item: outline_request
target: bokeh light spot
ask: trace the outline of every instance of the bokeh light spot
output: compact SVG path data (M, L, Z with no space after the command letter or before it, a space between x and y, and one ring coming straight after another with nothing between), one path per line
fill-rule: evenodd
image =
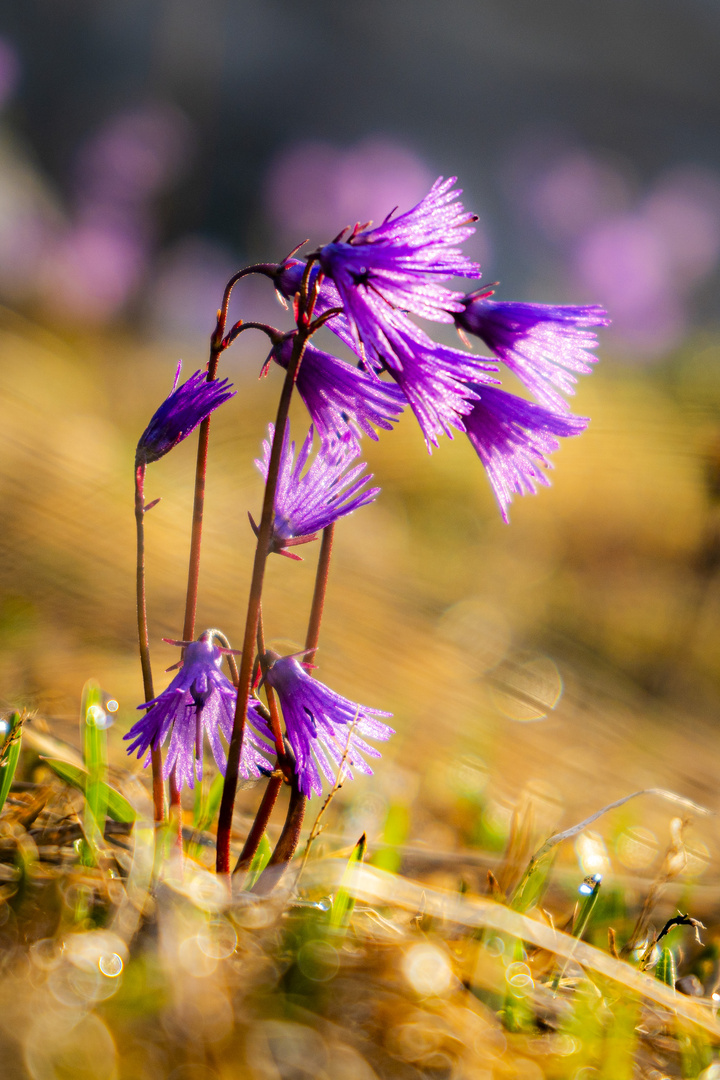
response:
M101 972L109 978L116 978L122 973L124 965L121 957L116 953L111 953L100 957L98 961L98 966Z
M493 704L506 718L524 722L544 719L557 705L562 695L563 683L556 663L547 656L532 656L527 658L509 658L486 676L486 680L490 686Z
M402 962L403 972L407 980L415 991L422 996L434 995L438 996L444 994L449 988L453 979L452 969L445 953L430 943L414 945L405 955Z
M655 860L658 853L658 840L654 833L641 826L632 826L621 833L616 842L616 851L619 861L627 868L633 870L647 869Z
M325 982L333 978L339 969L339 957L336 949L327 942L313 940L305 943L298 952L297 960L298 966L303 974L312 981Z

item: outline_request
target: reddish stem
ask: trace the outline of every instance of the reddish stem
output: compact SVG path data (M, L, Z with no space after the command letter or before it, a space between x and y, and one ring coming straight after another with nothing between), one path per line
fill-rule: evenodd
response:
M292 394L307 341L314 331L312 316L322 277L319 273L310 289L309 283L312 260L308 260L300 292L296 296L296 321L298 326L278 406L254 560L242 652L235 717L228 753L225 780L218 820L216 868L218 873L230 874L230 844L233 813L252 676L256 635L260 614L265 568L271 542L275 499L283 441Z
M294 855L299 842L307 801L307 797L299 790L298 777L293 775L291 795L286 821L270 860L251 891L261 894L269 893L279 881ZM324 530L316 573L314 593L306 638L306 664L312 661L317 650L327 588L335 525L333 523Z
M254 560L239 675L237 702L232 737L229 746L225 780L218 821L217 848L217 872L228 874L230 870L230 838L233 812L252 675L256 635L260 611L265 568L271 540L274 500L277 483L283 439L291 397L306 338L298 333L286 375L278 408L263 505Z
M234 870L235 874L248 870L256 853L263 835L266 829L283 783L283 775L278 763L275 771L269 780L256 816Z
M311 670L318 644L321 624L322 620L334 537L335 523L332 523L323 530L321 546L318 562L312 605L306 638L306 653L303 663L307 670Z
M145 581L144 506L144 485L146 468L145 464L137 464L135 471L135 506L137 549L136 578L137 622L139 649L145 698L146 703L154 698L153 682L150 658ZM165 790L162 775L162 751L159 747L151 750L151 760L153 784L153 796L154 816L156 821L163 821L166 816Z
M297 849L300 838L307 800L306 796L299 790L298 777L294 774L286 821L275 848L267 865L251 889L252 893L264 895L270 892L279 881Z
M248 870L267 826L288 769L276 696L273 689L266 683L265 688L270 716L270 727L275 744L277 756L276 767L267 785L259 808L233 873L237 873ZM257 630L257 645L258 657L263 657L265 653L264 633L261 609Z

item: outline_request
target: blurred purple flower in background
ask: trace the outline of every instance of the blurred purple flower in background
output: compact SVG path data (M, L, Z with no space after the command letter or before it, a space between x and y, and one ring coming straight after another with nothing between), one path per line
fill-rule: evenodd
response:
M220 668L223 650L213 645L213 631L206 631L199 640L186 645L181 669L163 693L138 708L148 708L147 712L123 738L131 742L127 749L128 754L148 755L144 763L146 768L150 759L149 751L163 745L170 734L170 741L162 772L166 779L174 772L178 789L184 784L193 789L195 777L203 779L203 740L206 736L220 772L225 772L226 757L220 734L229 742L232 732L237 692ZM257 777L270 770L274 747L271 733L252 699L248 703L248 723L244 733L240 771L245 778Z
M49 309L66 320L101 323L117 315L130 299L145 273L154 243L154 225L151 202L166 186L173 182L186 162L190 146L190 126L182 113L168 106L152 105L115 114L80 149L77 153L74 210L70 222L48 242L38 287Z
M301 791L308 797L322 792L322 782L317 765L330 783L335 780L334 765L336 771L346 753L344 773L351 778L353 767L362 773L373 774L361 754L377 758L381 756L379 751L369 745L362 736L385 742L395 731L377 717L388 717L393 714L368 708L346 699L311 677L293 657L281 657L269 651L271 661L265 680L277 692L287 730L287 735L296 760L296 770Z
M21 66L19 57L15 48L6 38L0 36L0 110L11 99L19 82L21 74Z
M222 296L226 284L237 268L237 260L230 250L201 236L186 236L159 255L143 304L144 312L154 336L168 341L179 341L201 337L206 340L213 327L218 298ZM257 310L254 295L252 301L253 311Z
M382 219L392 205L413 205L421 199L432 183L432 175L419 157L407 148L388 138L373 136L345 150L317 140L296 143L282 149L270 166L266 182L265 202L271 221L292 239L300 234L318 238L336 234L340 223L352 223L357 220Z
M601 298L614 319L608 337L632 360L653 360L680 344L689 327L691 294L697 285L716 269L720 255L720 176L709 169L688 165L672 168L660 175L641 195L626 165L608 156L565 145L552 149L518 152L509 172L518 207L527 213L560 254L574 291Z
M508 508L514 494L536 493L536 483L549 486L549 480L542 469L552 467L546 456L559 448L558 438L580 434L589 425L587 419L547 409L499 389L477 385L479 400L465 420L468 437L485 468L500 505L503 521L508 522Z
M179 388L178 384L182 362L178 362L172 391L156 411L138 442L136 453L136 465L145 464L158 460L189 435L208 416L224 402L235 395L236 391L229 390L231 385L227 379L208 381L206 372L197 371Z
M372 474L362 475L366 463L350 466L359 454L354 438L323 445L303 475L312 450L314 432L312 426L295 462L295 443L289 443L289 422L285 428L275 500L271 550L296 559L300 557L287 552L288 547L314 540L318 532L357 509L374 501L380 489L361 490L372 478ZM275 425L269 424L268 439L263 441L263 458L254 462L266 481L270 460Z

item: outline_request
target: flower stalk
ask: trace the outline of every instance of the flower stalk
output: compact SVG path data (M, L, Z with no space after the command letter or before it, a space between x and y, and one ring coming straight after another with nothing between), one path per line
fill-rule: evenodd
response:
M311 320L320 280L319 274L309 292L308 283L312 261L309 260L296 306L297 331L278 406L253 566L239 674L237 705L232 737L229 745L225 780L218 821L216 869L218 873L230 874L230 843L233 812L237 788L238 772L247 715L247 704L251 686L255 644L260 612L266 562L270 551L274 513L274 502L278 479L283 441L293 391L306 343L317 327Z
M283 829L267 866L254 885L252 891L260 895L269 892L280 879L294 855L299 842L308 798L300 788L297 773L292 780L291 796L286 819ZM304 664L310 666L317 650L327 588L335 527L333 522L324 529L318 561L313 597L305 645L306 649ZM267 694L274 694L273 688L266 684Z
M136 464L135 477L136 556L136 585L138 641L145 697L145 701L151 701L154 697L152 673L150 658L145 579L145 558L144 525L145 508L144 499L144 486L146 467L144 463ZM165 791L162 773L162 751L159 747L151 751L154 818L156 822L164 821L167 815Z

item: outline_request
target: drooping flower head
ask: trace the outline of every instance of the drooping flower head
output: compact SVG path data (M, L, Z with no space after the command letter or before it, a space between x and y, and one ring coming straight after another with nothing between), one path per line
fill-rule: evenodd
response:
M346 774L352 779L352 769L371 775L372 770L361 755L379 758L381 753L366 742L366 737L381 741L387 740L395 731L377 717L388 717L392 714L359 705L337 694L309 675L294 657L282 657L270 651L266 655L269 665L265 679L278 695L287 731L287 736L295 757L300 790L307 796L322 792L321 772L331 783L344 756Z
M574 394L575 372L590 373L590 364L598 359L589 351L597 346L597 336L588 328L609 325L608 313L600 306L558 306L490 300L491 291L480 291L465 296L463 309L455 313L456 325L462 330L478 336L491 350L528 388L540 403L553 408L568 408L556 388L565 394Z
M297 383L298 389L321 433L329 427L328 420L338 428L337 407L353 419L353 426L372 432L371 424L386 427L390 425L372 417L372 410L383 406L389 419L389 407L383 403L392 392L398 412L401 403L409 402L421 427L428 449L438 445L438 435L445 434L452 438L452 430L465 431L461 417L471 410L475 395L468 382L493 383L490 373L498 371L496 364L434 341L401 313L386 306L383 311L384 323L374 329L374 371L382 366L399 386L393 388L308 345L301 364ZM297 262L283 267L275 279L277 290L289 298L298 289L304 264ZM365 362L344 313L328 321L328 327ZM333 283L326 279L321 283L316 309L320 313L340 304L340 297ZM273 357L286 368L292 348L291 339L287 339L273 350ZM340 385L347 386L344 402L339 393Z
M307 342L296 382L297 390L309 413L314 427L323 443L349 436L357 448L362 434L378 439L374 427L390 430L406 404L406 397L399 388L348 364ZM293 348L293 335L288 335L271 351L271 358L286 370ZM336 319L330 321L333 329Z
M358 347L371 367L400 363L382 330L390 311L404 311L435 321L452 322L451 312L460 309L460 294L451 292L438 283L453 276L479 277L479 267L463 255L457 246L472 233L476 216L468 213L457 200L461 192L453 189L455 178L444 180L440 178L425 198L412 209L396 217L389 215L377 229L357 226L345 240L341 237L321 249L319 257L322 270L334 283Z
M559 448L558 438L578 434L588 425L585 419L572 416L559 392L572 393L576 372L588 372L597 338L590 328L609 324L607 313L599 306L571 307L491 301L492 287L461 296L438 284L450 275L478 276L478 269L453 246L472 232L472 219L458 203L453 181L438 181L426 199L402 216L387 218L378 229L360 226L321 249L318 256L323 275L315 307L316 314L342 307L326 324L359 358L359 368L370 375L386 372L395 381L415 413L430 451L442 433L451 436L453 429L466 431L488 472L505 520L513 493L535 492L537 483L547 484L548 454ZM499 359L525 383L541 404L536 405L494 388L496 364L433 341L408 318L408 313L440 321L454 320L459 330L477 334ZM289 298L298 291L306 263L290 258L276 268L273 275L279 295ZM310 363L307 372L319 394L329 381L321 365Z
M313 445L314 433L312 426L295 460L296 448L289 440L289 422L285 427L275 500L271 550L296 558L287 549L292 546L314 540L319 532L340 518L373 501L379 492L379 488L361 490L372 478L371 474L363 475L365 462L351 466L358 454L354 440L337 440L331 444L324 445L306 469ZM269 424L268 439L263 441L263 458L254 462L263 477L267 479L275 425Z
M172 391L155 412L138 443L136 453L136 465L146 464L160 459L190 434L208 416L225 401L234 395L235 391L230 390L231 385L227 379L208 381L206 372L196 371L182 386L178 387L181 365L181 361L177 367Z
M496 388L477 386L479 399L465 419L468 437L484 466L501 508L502 519L508 523L508 508L514 494L536 493L536 483L548 486L549 481L543 470L552 466L546 456L559 448L558 438L580 434L587 427L588 419L547 409Z
M424 436L428 451L438 444L438 435L445 434L452 438L453 430L465 431L464 416L471 411L478 392L475 385L496 383L491 374L497 371L496 364L434 341L399 312L392 312L388 318L383 329L384 337L391 347L387 357L381 356L387 370L403 392L414 412Z
M184 784L193 789L195 776L202 778L204 736L208 741L220 772L225 772L226 756L220 734L229 742L232 734L237 692L220 668L223 652L229 651L213 644L214 631L208 630L194 643L173 642L186 647L181 669L161 695L137 708L149 710L133 726L123 739L132 740L126 751L131 754L137 750L139 758L148 755L143 765L148 766L150 758L149 751L163 745L170 734L170 741L163 767L163 775L166 779L173 771L178 788ZM252 697L248 703L248 723L244 733L240 771L244 778L258 777L272 768L271 761L275 752L272 736Z

